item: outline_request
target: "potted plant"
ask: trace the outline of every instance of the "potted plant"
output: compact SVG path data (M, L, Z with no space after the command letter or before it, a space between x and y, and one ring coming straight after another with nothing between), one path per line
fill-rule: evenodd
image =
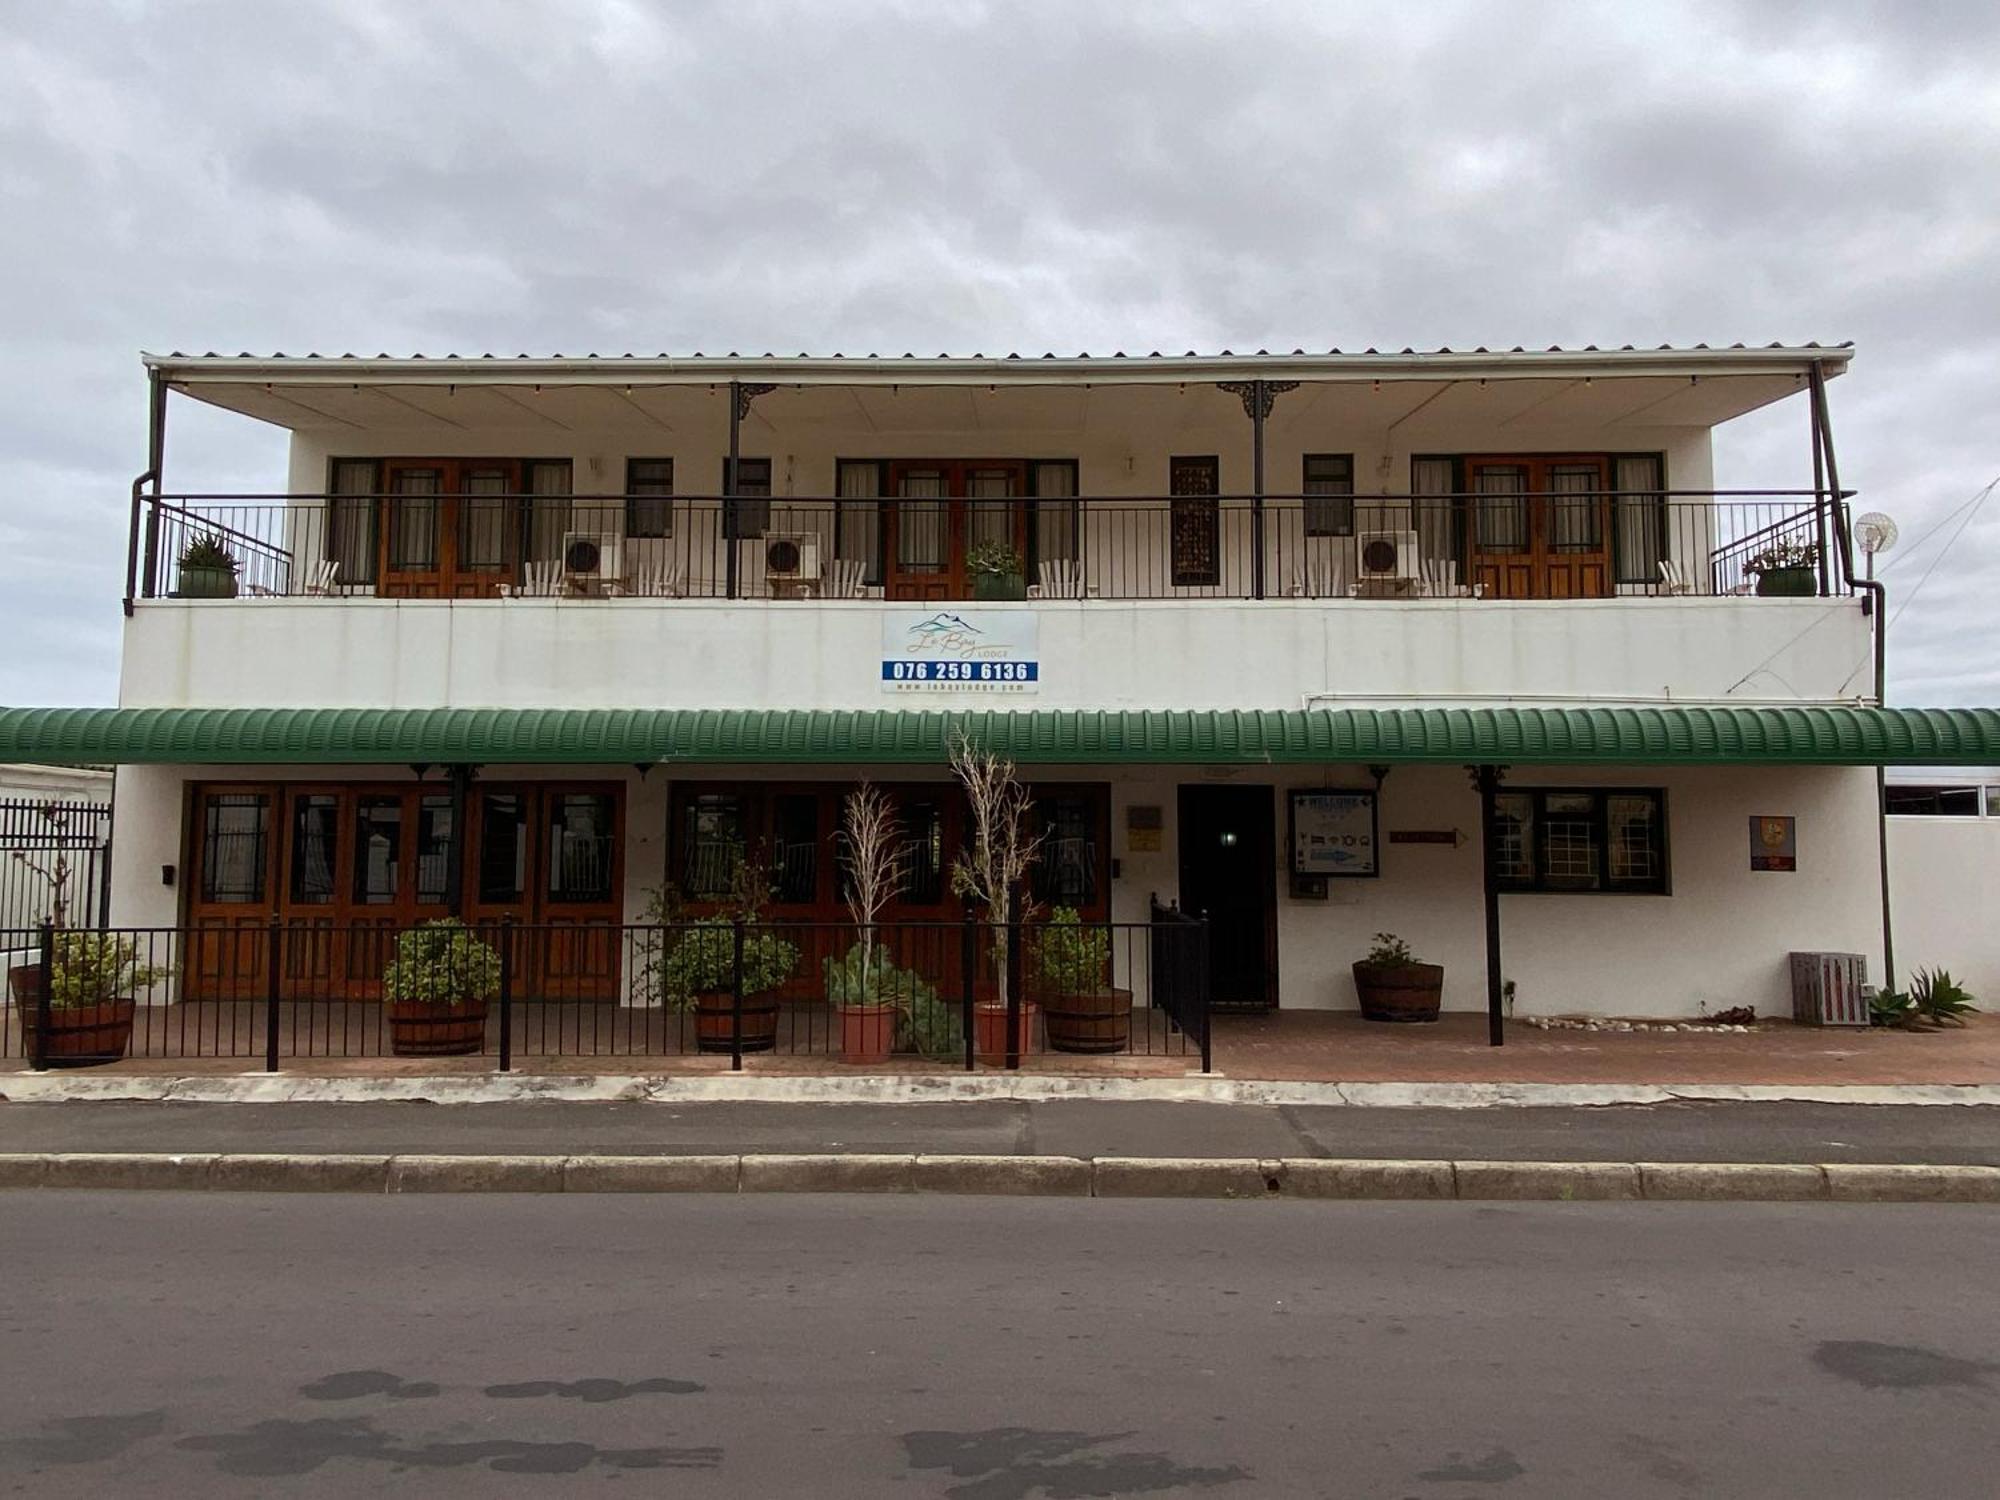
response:
M1030 954L1042 997L1050 1048L1067 1053L1110 1053L1124 1050L1129 1040L1132 992L1109 985L1110 938L1104 927L1085 924L1076 909L1058 906L1032 937Z
M17 990L25 1054L54 1066L78 1066L119 1060L129 1048L138 991L165 977L165 969L139 964L134 939L116 933L54 931L49 959L48 1029L41 1032L40 966L29 969L34 978Z
M973 596L976 600L989 601L1023 600L1027 597L1022 555L1006 543L993 539L973 544L966 553L966 566L972 576Z
M1745 561L1743 570L1756 578L1756 593L1761 596L1810 597L1817 593L1816 569L1820 554L1817 543L1788 540L1781 540Z
M1444 971L1442 966L1418 962L1405 941L1390 933L1376 933L1373 946L1365 958L1353 962L1352 971L1363 1017L1372 1020L1398 1022L1434 1022L1439 1018Z
M501 958L496 950L455 917L430 920L397 936L392 959L383 971L382 994L388 1009L392 1054L402 1056L445 1056L477 1053L483 1048L488 1006L500 994Z
M952 890L984 912L997 998L974 1005L974 1029L981 1053L1000 1057L1032 1050L1037 1008L1022 996L1016 1009L1018 1032L1010 1039L1007 1034L1010 991L1009 968L1009 918L1027 915L1012 911L1024 878L1038 856L1043 836L1029 833L1030 794L1018 780L1013 762L977 748L962 733L954 739L949 754L951 769L963 786L971 812L970 838L951 868Z
M896 1043L900 999L906 990L913 994L918 977L894 966L878 939L877 926L881 911L902 887L907 866L907 850L901 842L892 803L879 789L865 779L844 799L841 837L848 908L859 936L844 958L824 960L827 998L839 1021L842 1059L858 1065L884 1062Z
M738 1044L736 935L739 919L715 915L689 924L662 955L659 971L663 998L671 1008L695 1013L698 1051L729 1054ZM775 1046L779 1009L776 993L796 969L800 952L794 944L759 926L742 924L740 1043L741 1051L769 1051Z
M237 593L238 561L215 534L209 533L196 536L180 554L178 596L185 598L234 598Z

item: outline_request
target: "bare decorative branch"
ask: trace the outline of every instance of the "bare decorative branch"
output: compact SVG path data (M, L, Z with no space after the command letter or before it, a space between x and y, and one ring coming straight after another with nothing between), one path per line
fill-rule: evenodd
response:
M883 909L903 889L907 873L908 847L900 840L900 826L890 799L879 788L864 779L845 799L841 837L845 847L847 870L847 906L857 928L862 949L862 976L871 974L875 929Z
M951 877L953 892L981 907L993 933L1000 1002L1008 1000L1007 958L1009 901L1038 857L1044 835L1030 833L1032 800L1027 787L1018 780L1014 762L975 746L961 732L949 748L949 765L965 789L972 815L972 838L953 863Z

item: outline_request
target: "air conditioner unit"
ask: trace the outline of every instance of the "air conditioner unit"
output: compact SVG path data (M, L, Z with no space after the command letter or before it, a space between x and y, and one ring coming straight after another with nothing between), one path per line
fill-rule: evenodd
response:
M622 540L619 536L585 532L566 532L563 539L561 558L562 570L565 580L606 582L622 578Z
M1394 580L1413 581L1421 576L1417 534L1413 531L1363 530L1358 533L1355 542L1358 577L1363 580L1388 581Z
M775 583L799 583L817 580L820 575L820 537L815 533L768 533L762 540L765 574L768 581Z

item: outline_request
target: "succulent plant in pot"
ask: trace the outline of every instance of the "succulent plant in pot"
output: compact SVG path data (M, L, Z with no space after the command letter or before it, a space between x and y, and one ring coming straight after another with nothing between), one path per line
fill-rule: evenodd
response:
M987 540L973 544L966 552L966 567L972 578L974 599L985 601L1001 601L1026 599L1024 562L1020 553L1006 542Z
M411 1056L463 1055L478 1052L483 1046L489 1004L498 997L501 985L501 956L491 945L455 917L425 922L396 936L392 961L383 969L382 992L388 1014L393 1054Z
M178 594L184 598L233 598L237 593L238 561L215 533L205 533L195 537L180 553Z
M1435 1022L1440 1015L1443 966L1419 962L1406 942L1392 933L1378 932L1368 954L1351 965L1362 1014L1366 1019L1395 1022Z

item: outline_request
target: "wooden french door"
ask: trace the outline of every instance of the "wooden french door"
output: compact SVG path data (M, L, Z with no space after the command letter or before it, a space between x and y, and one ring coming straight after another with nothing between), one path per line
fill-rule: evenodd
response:
M1466 487L1469 492L1467 533L1471 582L1485 584L1487 597L1549 599L1594 598L1612 594L1610 544L1610 464L1603 456L1497 456L1466 460Z
M971 587L965 560L967 549L982 542L998 541L1025 558L1027 541L1026 464L1020 461L898 461L889 465L889 498L885 503L885 597L912 600L960 600L970 597Z
M457 836L450 790L434 782L211 785L196 790L190 834L188 924L191 929L183 992L192 999L263 999L267 993L268 928L275 915L283 931L280 993L289 998L375 999L398 931L450 913L452 860L463 858L462 912L469 925L486 926L511 915L520 926L514 956L515 994L520 999L611 999L619 994L619 923L622 910L622 795L616 784L475 785L468 797L469 838Z
M521 465L515 460L444 459L385 462L378 565L379 593L385 597L454 598L494 597L499 587L516 579L520 551Z

